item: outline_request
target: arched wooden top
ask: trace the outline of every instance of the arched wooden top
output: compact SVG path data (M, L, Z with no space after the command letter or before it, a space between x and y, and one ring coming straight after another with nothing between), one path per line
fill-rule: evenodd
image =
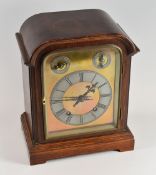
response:
M139 51L139 49L115 21L105 12L101 10L93 9L86 10L68 11L57 12L43 13L35 15L27 19L22 25L19 33L16 33L16 35L22 55L23 59L24 59L24 63L29 65L33 62L32 57L36 51L45 45L53 44L53 43L62 41L71 40L75 40L75 41L80 39L84 40L93 39L99 39L101 38L112 39L114 38L120 42L125 46L128 55L133 55ZM113 45L113 39L112 42Z

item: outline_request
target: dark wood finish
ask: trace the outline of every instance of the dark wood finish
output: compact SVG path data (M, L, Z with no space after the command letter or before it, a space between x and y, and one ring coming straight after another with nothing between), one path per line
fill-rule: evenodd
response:
M30 128L32 128L32 119L31 115L32 117L31 104L30 106L31 102L31 91L30 93L31 88L30 88L31 86L29 82L29 67L24 64L23 60L22 59L22 66L23 82L24 98L25 111L27 114L30 125Z
M100 10L78 10L80 11L59 12L38 14L28 19L22 26L19 33L15 34L21 51L22 60L25 102L25 111L27 112L22 115L22 123L29 150L31 164L42 163L50 159L82 154L107 150L117 150L124 151L133 149L134 145L134 139L131 133L127 128L128 104L129 90L130 78L131 56L140 51L137 47L125 33L118 24L114 22L108 14ZM44 122L42 104L42 91L41 70L41 66L45 55L53 51L71 48L104 45L106 44L113 44L121 48L122 52L120 86L119 115L118 126L116 130L93 134L91 135L85 135L74 137L65 138L61 140L45 140L44 129ZM69 143L73 145L72 147L69 147Z
M16 37L21 53L24 64L27 64L29 60L30 57L29 56L27 52L26 48L24 44L23 38L21 34L22 33L16 33Z
M62 40L91 37L106 36L112 36L116 37L123 42L126 47L128 54L134 54L139 50L136 46L127 35L115 21L105 12L101 10L93 9L88 10L66 11L62 12L44 13L38 14L31 17L25 21L20 30L20 32L22 39L20 39L23 43L22 45L26 48L21 50L25 57L24 56L26 64L30 64L31 59L34 51L42 45L48 42L53 42ZM26 56L29 55L29 58ZM22 51L25 50L25 52Z
M97 152L113 150L119 151L123 152L124 151L134 150L134 139L132 134L128 128L119 132L111 134L112 135L105 135L93 137L83 138L72 140L62 141L54 143L33 144L32 141L32 135L30 129L29 124L26 113L24 113L21 117L22 124L26 140L30 158L30 164L33 165L37 164L44 163L49 160L54 159L72 156L86 154Z

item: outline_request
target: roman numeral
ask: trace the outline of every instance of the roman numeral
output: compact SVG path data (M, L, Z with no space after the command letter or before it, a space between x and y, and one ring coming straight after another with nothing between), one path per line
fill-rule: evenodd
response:
M101 108L105 109L106 107L106 105L100 103L99 102L97 106L100 108Z
M79 73L80 81L81 82L83 82L83 72L81 72Z
M65 91L57 89L55 91L63 92L64 94Z
M67 84L72 85L72 83L67 76L66 78L65 76L65 80L69 83Z
M61 103L63 101L59 100L51 100L51 103L54 104Z
M58 116L62 115L65 111L64 107L63 109L60 110L56 112L57 117Z
M91 82L91 84L94 80L96 76L96 72Z
M103 97L107 97L112 95L110 94L102 94L99 96Z
M100 88L108 83L106 82L104 83L97 88Z
M91 114L96 120L96 114L95 116L94 112L91 112Z
M80 115L80 124L83 124L83 116Z
M66 123L70 123L72 116L70 116L66 119Z

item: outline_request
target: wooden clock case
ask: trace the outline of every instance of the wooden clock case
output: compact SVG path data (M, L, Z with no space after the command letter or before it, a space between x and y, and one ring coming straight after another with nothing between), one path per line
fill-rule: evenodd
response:
M16 33L16 37L18 42L22 57L23 82L24 86L25 112L21 115L21 119L25 137L27 143L30 159L30 164L32 165L46 162L47 160L64 157L110 150L115 150L122 151L133 150L134 146L134 138L127 126L128 105L129 89L130 78L131 56L138 52L139 50L118 24L114 22L110 16L102 10L92 9L88 10L82 10L61 12L43 13L35 15L26 20L22 26L19 33ZM123 55L121 59L121 72L119 110L119 115L118 126L116 130L101 132L94 134L87 134L76 137L71 137L55 140L46 140L44 133L44 121L42 107L42 94L41 71L41 65L46 54L53 51L70 48L89 46L105 45L106 44L112 44L121 48Z

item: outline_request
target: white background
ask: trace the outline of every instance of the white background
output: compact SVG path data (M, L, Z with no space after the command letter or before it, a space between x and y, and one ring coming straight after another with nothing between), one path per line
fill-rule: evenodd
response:
M146 175L152 175L156 174L156 77L156 18L156 0L108 0L55 0L0 0L0 175L53 175L72 175L85 174L96 175L103 174L111 175L115 174L120 175L133 175L137 174ZM29 166L28 156L20 121L20 115L24 110L24 105L22 77L20 54L14 34L16 32L18 32L21 25L28 17L36 13L80 9L84 9L87 8L98 8L106 11L119 23L141 50L141 52L133 57L132 64L130 94L129 111L129 117L128 124L135 136L136 143L134 151L121 153L117 152L106 152L81 156L50 161L45 164L42 164L34 166Z

